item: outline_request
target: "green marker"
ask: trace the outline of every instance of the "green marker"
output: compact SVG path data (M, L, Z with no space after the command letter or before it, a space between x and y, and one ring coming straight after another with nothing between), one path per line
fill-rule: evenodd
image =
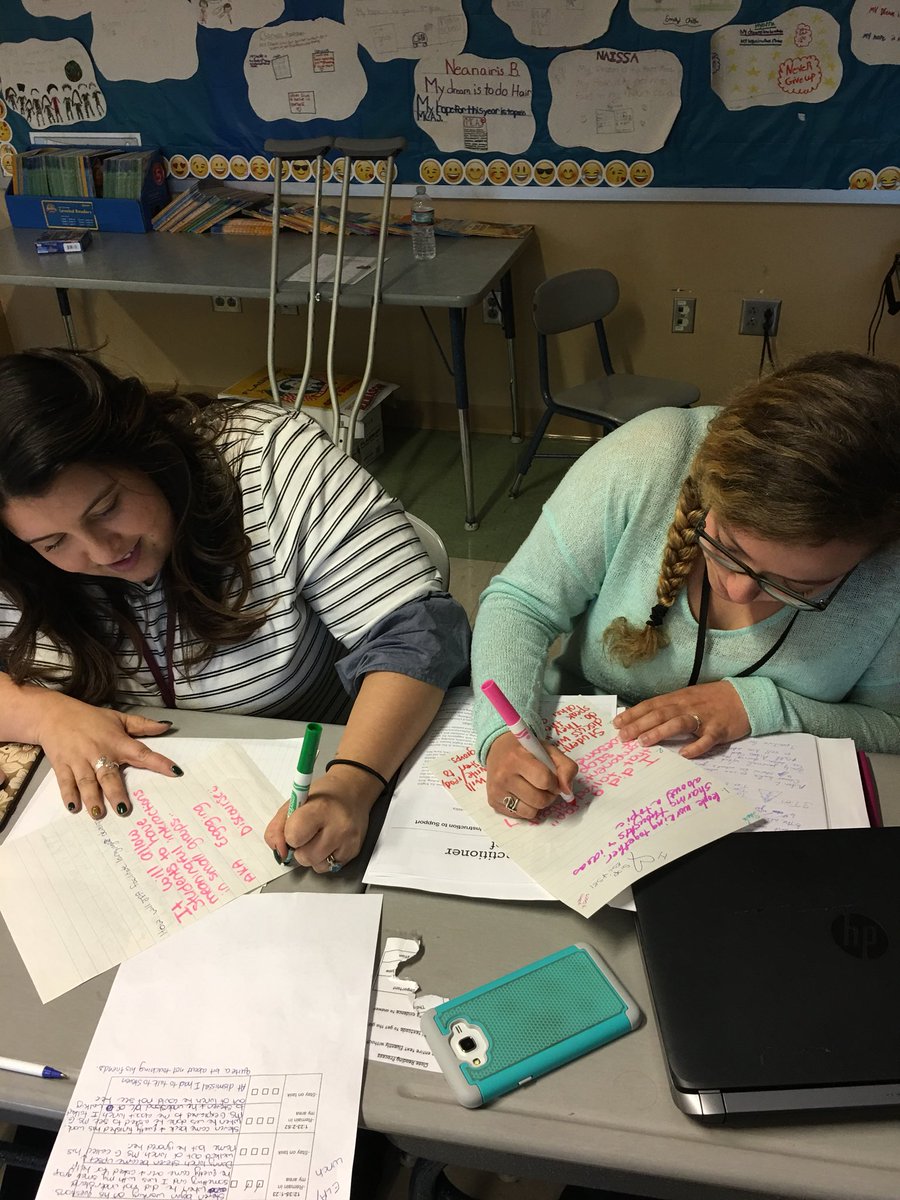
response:
M287 815L288 819L306 799L312 779L322 728L321 724L311 722L307 725L297 764L292 786ZM292 865L294 861L293 849L289 849L283 865Z

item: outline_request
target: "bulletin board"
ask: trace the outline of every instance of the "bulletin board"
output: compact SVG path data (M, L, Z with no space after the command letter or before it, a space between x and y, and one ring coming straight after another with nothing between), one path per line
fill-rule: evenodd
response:
M860 0L793 6L767 0L298 0L0 0L0 163L8 174L12 156L40 137L139 133L144 144L161 146L172 176L266 182L273 166L262 150L266 138L405 136L408 145L394 168L400 193L423 181L435 192L580 199L752 199L890 202L900 198L900 6ZM355 166L357 182L375 189L382 164L363 160ZM283 168L300 189L310 181L311 164L299 161Z

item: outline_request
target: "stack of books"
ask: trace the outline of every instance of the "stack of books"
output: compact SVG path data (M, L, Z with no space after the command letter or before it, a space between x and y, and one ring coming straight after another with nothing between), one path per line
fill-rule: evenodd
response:
M239 212L252 211L254 207L268 201L269 197L242 190L205 182L193 184L179 194L154 216L152 223L154 231L203 233Z
M150 162L157 152L153 150L127 152L105 149L47 147L27 150L13 158L12 192L16 195L51 196L57 198L97 197L136 200L140 199Z

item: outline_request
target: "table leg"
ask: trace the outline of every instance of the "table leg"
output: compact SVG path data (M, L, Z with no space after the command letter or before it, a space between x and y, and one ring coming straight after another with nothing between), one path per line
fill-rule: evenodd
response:
M67 288L55 288L59 310L61 314L66 333L67 342L70 349L77 350L77 344Z
M512 421L510 440L512 444L520 444L522 439L519 428L517 373L515 359L515 317L513 295L511 280L511 272L507 271L500 280L501 296L501 314L504 336L506 340L509 375L509 387Z
M465 309L451 308L449 312L453 369L456 404L458 410L461 452L465 495L465 530L470 531L478 530L479 523L475 510L474 489L469 426L469 404L465 344Z

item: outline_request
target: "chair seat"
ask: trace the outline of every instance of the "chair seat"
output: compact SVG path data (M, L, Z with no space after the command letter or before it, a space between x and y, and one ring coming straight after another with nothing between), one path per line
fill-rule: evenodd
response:
M661 407L685 407L696 401L700 394L699 388L692 384L676 380L627 374L616 374L586 382L554 394L553 401L555 407L588 414L615 424L622 424L642 414Z

